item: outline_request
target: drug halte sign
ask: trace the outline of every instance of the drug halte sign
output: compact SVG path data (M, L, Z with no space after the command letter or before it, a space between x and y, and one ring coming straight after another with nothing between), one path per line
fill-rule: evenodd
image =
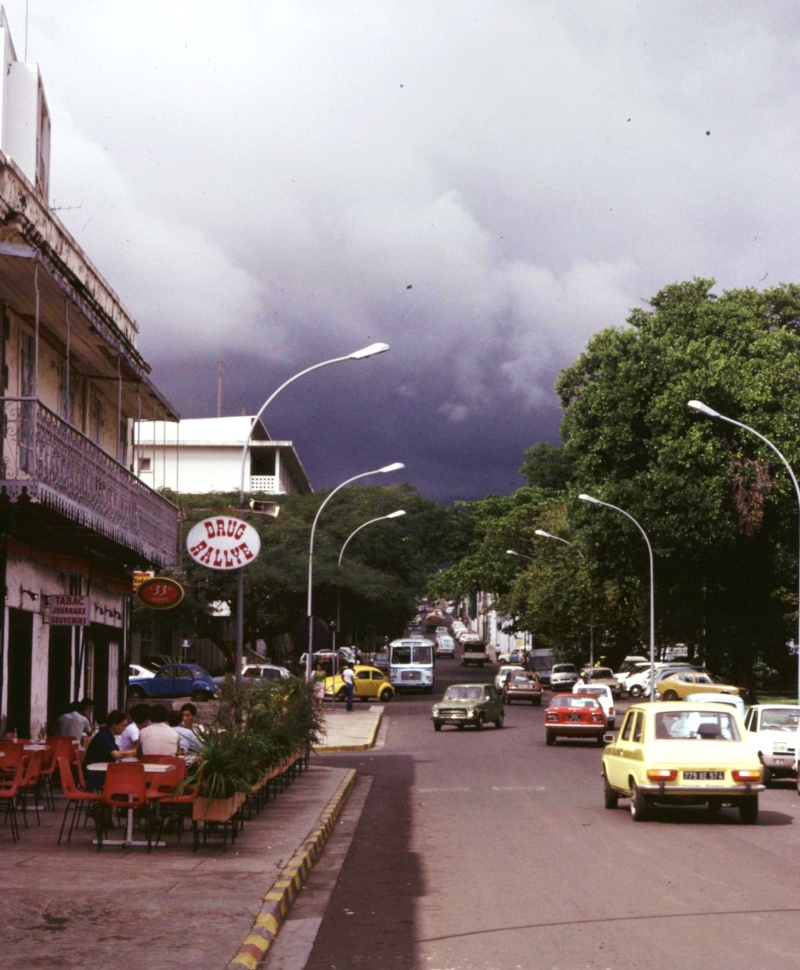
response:
M228 570L241 568L254 560L260 552L261 539L257 530L243 520L229 516L218 516L203 520L192 527L187 536L187 552L198 563L213 569Z

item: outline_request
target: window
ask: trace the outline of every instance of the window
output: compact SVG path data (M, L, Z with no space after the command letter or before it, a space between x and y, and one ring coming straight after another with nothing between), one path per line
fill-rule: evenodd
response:
M643 738L643 725L644 717L641 711L636 713L635 723L633 729L633 739L634 743L641 743Z

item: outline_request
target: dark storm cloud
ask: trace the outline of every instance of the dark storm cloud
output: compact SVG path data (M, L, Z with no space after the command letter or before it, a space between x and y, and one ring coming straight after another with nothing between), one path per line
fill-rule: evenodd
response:
M794 280L794 200L798 181L794 93L798 89L800 24L794 3L705 2L474 0L300 0L278 4L239 2L30 0L28 57L41 65L53 122L51 203L140 322L141 345L162 388L187 417L215 414L217 361L225 360L224 413L253 412L284 379L314 363L383 339L393 346L389 355L321 371L286 391L266 416L273 436L294 440L316 488L329 486L372 466L403 459L406 478L431 497L450 499L515 489L524 447L555 436L559 415L552 382L600 327L622 325L629 310L673 280L713 275L722 289ZM25 3L5 3L20 58L24 48Z

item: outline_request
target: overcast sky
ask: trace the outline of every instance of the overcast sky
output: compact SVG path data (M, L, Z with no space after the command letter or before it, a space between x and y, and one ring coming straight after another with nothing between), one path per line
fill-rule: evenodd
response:
M382 339L392 346L388 355L323 368L286 389L264 416L272 438L293 440L316 490L396 460L407 465L398 476L435 500L468 499L517 489L523 450L540 440L556 441L560 414L552 383L599 328L623 325L628 312L671 282L710 275L722 290L797 281L798 120L800 7L794 0L552 0L27 0L17 0L3 0L18 58L39 62L53 121L51 204L139 323L141 348L161 389L186 418L216 414L218 361L224 362L222 414L254 413L282 381L308 366Z

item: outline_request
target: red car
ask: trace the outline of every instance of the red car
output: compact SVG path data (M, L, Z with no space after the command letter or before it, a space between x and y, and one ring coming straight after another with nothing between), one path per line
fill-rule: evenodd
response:
M597 698L590 694L555 694L545 712L546 742L549 747L555 743L556 737L575 738L593 738L599 746L603 744L603 736L606 731L606 715Z

